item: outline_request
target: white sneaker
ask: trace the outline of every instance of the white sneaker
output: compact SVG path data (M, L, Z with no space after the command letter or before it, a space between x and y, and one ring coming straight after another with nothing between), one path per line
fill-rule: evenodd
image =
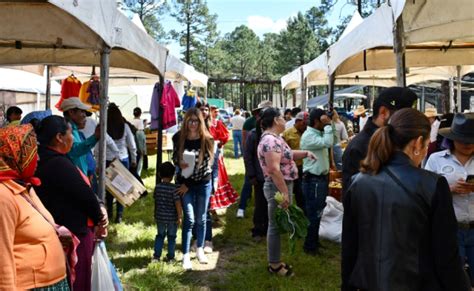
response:
M205 241L204 249L204 253L207 254L211 254L213 251L213 245L211 241Z
M238 209L236 217L239 218L244 218L244 210L242 209Z
M188 253L183 255L183 260L182 265L184 270L189 271L187 270L192 270L192 264L190 258L190 254Z
M196 255L198 260L200 264L208 264L208 259L204 252L203 248L201 247L197 248L197 250Z
M194 240L193 245L192 243L191 250L192 252L196 252L197 248L197 240Z

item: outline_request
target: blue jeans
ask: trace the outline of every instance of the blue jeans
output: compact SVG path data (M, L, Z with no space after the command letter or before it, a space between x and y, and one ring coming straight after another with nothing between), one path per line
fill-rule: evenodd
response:
M467 263L469 266L469 270L470 270L469 274L471 281L471 285L474 281L474 229L467 230L463 229L459 229L457 234L459 251L463 263Z
M232 130L234 147L234 154L235 158L239 158L239 146L240 148L240 156L243 156L243 149L242 134L242 130Z
M271 179L265 181L263 188L264 195L268 203L268 219L267 242L267 254L269 263L279 263L281 255L281 239L279 230L275 218L275 212L278 206L277 202L275 201L274 197L277 191L279 191ZM286 181L289 193L290 204L292 203L293 181Z
M114 197L108 192L106 192L106 200L108 215L110 220L112 219L113 211L113 205ZM124 207L125 206L121 205L117 200L117 217L121 217L123 213ZM129 158L127 158L119 161L124 165L128 170L130 166L129 163ZM107 167L110 165L111 161L106 161L106 165Z
M304 250L313 251L317 250L319 242L319 230L321 218L326 204L326 198L328 194L328 175L317 176L306 173L303 176L303 193L305 200L306 214L310 224L308 228L307 235L304 244Z
M252 192L252 185L250 181L249 180L247 175L245 175L244 179L244 183L242 187L240 201L239 205L239 209L245 210L246 208L247 203L251 196Z
M176 240L178 225L177 223L165 223L157 222L157 234L155 238L154 253L154 258L160 258L161 256L165 237L167 237L168 243L168 248L167 259L174 259L175 255L175 250Z
M336 166L337 170L342 170L342 158L343 154L342 149L339 143L338 145L334 145L333 150L334 161Z
M197 247L204 247L204 240L206 232L206 218L208 210L209 201L211 190L211 182L209 181L201 184L190 186L188 192L183 195L182 199L184 218L182 237L183 254L189 253L192 235L192 230L195 223L196 223L196 227Z

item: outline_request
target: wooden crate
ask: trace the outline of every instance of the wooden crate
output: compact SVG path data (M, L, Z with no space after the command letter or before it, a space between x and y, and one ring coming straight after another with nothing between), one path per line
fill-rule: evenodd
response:
M121 204L126 207L132 205L146 190L145 186L140 183L119 160L115 159L109 166L106 170L106 175L105 180L106 188L117 200Z
M147 155L149 156L157 154L157 134L159 134L156 131L146 134L146 139ZM167 133L163 132L162 141L162 150L165 151L169 151L173 149L172 139L172 135Z

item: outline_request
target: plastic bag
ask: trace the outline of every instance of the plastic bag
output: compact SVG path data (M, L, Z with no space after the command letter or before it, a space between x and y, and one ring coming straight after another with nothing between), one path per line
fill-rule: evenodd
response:
M337 242L341 243L342 230L342 226L343 214L344 212L342 203L341 203L334 198L329 195L326 199L326 203L321 220L319 231L319 236L326 239Z
M116 271L115 267L110 260L110 269L112 276L114 286L115 290L116 291L123 291L123 288L119 277Z
M106 252L105 245L103 241L96 243L92 259L92 282L91 286L93 291L110 291L115 290L113 279L110 268L110 261Z

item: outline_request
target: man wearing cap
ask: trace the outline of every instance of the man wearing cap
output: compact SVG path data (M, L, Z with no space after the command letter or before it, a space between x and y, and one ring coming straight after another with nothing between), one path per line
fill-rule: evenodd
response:
M307 158L303 159L303 191L306 213L310 223L304 245L304 251L310 255L317 255L320 247L319 238L319 227L323 211L326 205L326 197L328 193L328 189L330 165L329 149L334 145L335 137L335 127L331 119L323 109L314 109L310 111L308 127L302 136L300 146L302 150L307 150L313 153L317 159L313 160Z
M366 122L367 124L368 117L366 113L367 111L367 109L365 109L364 105L359 105L355 111L354 112L354 116L357 116L357 126L355 126L356 133L362 131L365 126Z
M440 125L440 122L438 118L442 114L438 114L436 108L427 108L425 111L425 115L429 120L431 124L430 141L430 142L426 159L427 160L431 154L437 151L438 151L437 142L437 138Z
M467 262L470 267L471 286L474 281L474 113L467 113L465 114L457 113L454 118L450 128L443 128L439 130L439 134L449 140L449 149L431 154L424 168L439 174L445 177L449 184L453 197L453 204L456 217L458 224L458 244L461 256L463 260L467 257Z
M88 166L87 157L97 142L100 138L100 127L97 126L94 134L86 139L82 133L78 130L85 128L86 122L86 111L92 108L82 103L78 97L71 97L63 101L60 107L66 120L71 124L74 141L73 145L68 155L76 166L87 176L88 170Z
M261 110L268 107L272 107L272 102L267 100L268 101L262 101L257 107L252 110L252 116L246 119L243 125L242 130L242 140L243 150L245 151L247 137L250 132L256 128L257 118ZM237 218L244 218L244 212L246 207L247 201L250 197L252 192L252 185L248 177L247 173L246 173L242 189L240 201L239 208L237 212Z
M396 87L391 87L382 91L378 97L374 102L373 109L373 116L369 118L365 126L350 142L344 152L343 157L342 180L344 194L350 185L351 177L359 172L360 163L367 155L369 141L377 129L387 124L390 117L395 111L404 108L408 108L412 107L414 102L417 98L416 94L408 88Z
M307 127L308 113L306 112L298 112L295 118L294 125L290 128L286 129L283 133L283 138L292 150L300 150L300 144L301 138ZM297 205L299 207L305 211L304 199L302 189L303 160L297 160L296 164L298 168L298 179L294 181L293 188Z

